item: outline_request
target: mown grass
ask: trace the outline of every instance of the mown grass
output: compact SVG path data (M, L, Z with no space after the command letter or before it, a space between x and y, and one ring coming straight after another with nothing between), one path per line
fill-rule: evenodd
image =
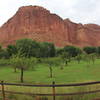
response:
M36 66L34 66L34 69L31 69L24 72L24 83L37 84L52 84L52 81L55 81L57 85L58 84L65 84L72 83L85 82L96 81L100 81L100 60L98 59L97 59L94 64L92 62L88 63L90 62L81 61L81 62L79 65L77 61L72 61L72 62L67 65L69 66L64 66L64 68L65 69L61 70L60 66L53 66L53 78L50 78L49 75L49 69L47 65L43 64L39 64ZM16 83L20 83L20 70L17 70L17 73L15 73L13 67L9 66L0 66L0 80L5 80L3 81L8 82L12 83L12 82ZM50 88L37 88L21 87L7 86L6 89L8 90L22 92L39 93L52 93L52 89ZM96 86L80 87L73 87L69 88L69 87L60 88L56 88L56 92L59 93L77 92L85 91L90 90L100 89L100 85L94 85ZM83 95L77 96L71 96L61 97L57 97L57 100L91 100L95 98L99 98L100 97L100 93L96 93L96 94ZM8 94L8 98L10 98L10 100L35 100L35 97L33 96L28 96L14 95L10 94L9 96ZM48 100L52 100L52 96L51 98L50 96Z
M79 65L76 61L72 61L72 62L67 65L69 66L64 66L64 69L62 70L61 71L60 66L53 66L53 78L50 78L49 75L49 67L47 65L43 64L38 64L37 66L33 66L36 68L32 69L29 70L25 71L24 72L24 82L27 83L34 83L32 84L39 83L43 84L46 83L51 84L53 80L54 81L57 83L64 83L62 84L67 83L80 82L95 81L99 81L100 79L100 60L96 60L95 63L96 64L89 63L82 61ZM5 67L6 66L0 66L0 80L3 80L7 82L20 82L20 70L16 70L18 71L15 73L13 67L9 66Z

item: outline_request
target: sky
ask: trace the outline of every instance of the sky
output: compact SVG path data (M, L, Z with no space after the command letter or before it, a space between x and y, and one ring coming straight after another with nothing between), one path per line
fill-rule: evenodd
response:
M2 26L2 24L3 24L10 18L15 14L19 7L23 6L32 5L38 5L48 9L52 13L54 13L58 15L64 19L68 18L74 22L79 23L85 24L90 23L99 24L100 26L100 0L0 0L0 26Z

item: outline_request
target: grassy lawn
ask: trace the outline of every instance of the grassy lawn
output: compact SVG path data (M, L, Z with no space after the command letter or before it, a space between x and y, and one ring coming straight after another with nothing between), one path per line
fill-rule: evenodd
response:
M41 64L37 64L39 65L34 67L36 68L32 69L28 70L29 71L24 71L24 82L27 83L31 83L35 84L36 83L40 83L42 84L47 83L51 84L53 80L54 81L57 83L64 83L62 84L67 83L80 82L97 81L99 81L100 79L100 60L96 60L95 64L85 62L81 62L79 65L76 61L72 61L72 62L67 65L69 66L64 66L64 69L62 70L61 71L60 66L53 66L53 78L50 78L49 75L49 68L47 65ZM15 73L13 67L9 66L5 67L1 66L0 69L0 80L3 80L7 82L19 82L20 80L20 70L17 71L17 73Z
M96 60L94 64L91 62L92 63L82 61L79 65L77 61L72 61L72 62L67 65L69 66L64 66L64 68L65 69L61 70L60 66L53 66L53 78L50 78L49 75L49 69L47 65L42 64L38 64L38 66L35 66L35 68L24 72L24 81L25 83L40 84L51 84L53 80L54 82L55 80L56 84L63 84L72 83L85 82L96 81L100 81L100 60ZM13 68L10 66L5 67L1 66L0 69L0 80L4 80L6 82L12 82L19 83L20 81L20 70L17 70L17 73L15 73ZM24 90L24 92L39 93L52 93L52 89L50 88L40 88L18 87L14 87L10 86L5 88L8 90L23 92ZM57 88L56 91L58 93L63 93L74 92L90 90L100 89L100 85L95 85L97 86L87 87L77 87L79 88L71 87L72 88L67 87L61 88ZM81 94L82 99L77 99L81 96L77 96L73 97L75 99L68 99L69 100L91 100L100 96L100 92L99 94L84 95L84 97L83 98ZM18 98L14 100L34 100L33 97L28 97L16 95L10 95L9 98ZM72 98L72 95L71 97L60 97L56 100L68 100L66 99L68 98ZM52 100L50 97L49 100Z

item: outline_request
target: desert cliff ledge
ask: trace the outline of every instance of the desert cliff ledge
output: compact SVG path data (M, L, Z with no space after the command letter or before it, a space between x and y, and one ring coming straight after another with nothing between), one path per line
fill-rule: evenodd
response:
M12 44L15 43L16 40L23 38L29 38L34 40L43 42L44 41L53 42L56 46L61 47L65 46L66 45L73 45L82 47L85 46L100 46L100 26L95 24L84 24L86 25L78 24L73 22L68 19L63 20L62 18L55 14L49 13L51 12L42 7L38 6L23 6L22 8L21 6L14 16L7 21L0 29L0 43L7 47L8 44Z

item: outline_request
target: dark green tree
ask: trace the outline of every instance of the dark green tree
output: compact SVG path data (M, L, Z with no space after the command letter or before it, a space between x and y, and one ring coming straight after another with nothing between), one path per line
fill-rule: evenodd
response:
M100 57L100 46L98 47L97 48L97 56Z
M63 54L64 50L63 48L56 48L56 56L59 56Z
M40 57L54 57L55 55L55 51L56 53L55 47L53 43L43 42L44 43L40 43Z
M4 47L3 49L1 45L0 47L0 58L3 58L8 59L9 57L9 55L6 49Z
M25 56L26 57L38 57L39 55L39 51L40 53L39 48L39 43L37 43L37 42L30 39L20 39L22 40L17 40L16 45L16 46L18 50L19 53L20 51L20 54Z
M84 47L83 50L85 52L88 54L96 53L97 52L97 48L96 47L88 46L86 47Z
M8 45L7 48L6 47L9 57L11 57L13 55L17 54L17 47L14 45Z
M2 50L2 46L0 44L0 52Z
M65 46L64 48L64 52L67 52L68 53L70 57L74 57L81 53L81 49L77 47L73 46Z

